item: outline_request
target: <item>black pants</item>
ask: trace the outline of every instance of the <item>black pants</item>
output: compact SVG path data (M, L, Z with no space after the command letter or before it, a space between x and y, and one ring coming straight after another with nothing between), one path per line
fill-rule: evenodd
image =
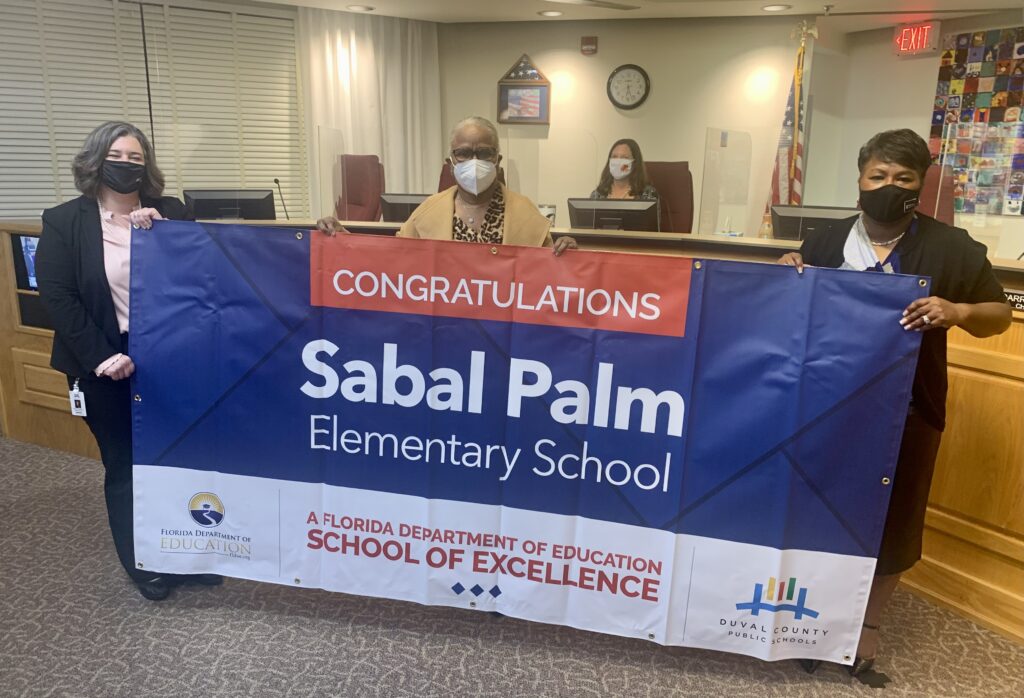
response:
M109 524L118 556L128 575L137 581L146 581L156 576L151 572L137 569L135 564L133 530L133 467L130 378L116 381L91 375L79 378L79 389L84 393L87 415L85 420L97 441L105 469L104 488ZM69 387L75 380L69 377Z

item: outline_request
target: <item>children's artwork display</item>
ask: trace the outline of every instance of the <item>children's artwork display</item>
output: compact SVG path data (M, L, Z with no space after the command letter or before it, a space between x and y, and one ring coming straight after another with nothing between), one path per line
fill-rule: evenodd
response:
M959 213L980 213L1010 215L1021 215L1024 196L1024 122L1020 119L1024 100L1024 26L967 33L945 35L943 39L929 143L934 160L951 169L954 180L954 210Z

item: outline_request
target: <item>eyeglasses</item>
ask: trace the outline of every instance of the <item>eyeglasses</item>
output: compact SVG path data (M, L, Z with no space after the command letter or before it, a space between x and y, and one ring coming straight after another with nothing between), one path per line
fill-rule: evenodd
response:
M493 160L498 154L497 149L490 147L483 147L475 149L465 147L455 149L451 151L451 157L454 162L464 162L472 159L487 160Z

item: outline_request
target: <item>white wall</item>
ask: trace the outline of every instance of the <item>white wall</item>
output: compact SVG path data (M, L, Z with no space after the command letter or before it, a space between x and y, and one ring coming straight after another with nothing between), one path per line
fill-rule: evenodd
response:
M440 26L443 121L448 127L467 115L496 116L497 82L520 55L526 52L553 84L550 126L499 126L509 184L538 203L557 204L559 225L568 225L566 198L586 196L595 188L610 145L620 137L636 138L647 160L688 160L694 179L695 209L700 203L706 128L711 127L749 132L753 142L748 222L733 221L733 226L755 235L760 223L797 48L791 34L798 18L756 18L582 22L457 24ZM637 63L649 73L653 87L647 102L635 111L616 111L605 94L609 72L622 63ZM595 56L583 56L579 51L580 36L597 35L600 49Z
M831 47L824 36L816 47L815 62L817 70L812 77L811 95L815 103L808 156L808 177L815 179L815 186L804 200L808 205L855 206L858 196L856 161L861 145L880 131L896 128L911 128L928 140L938 67L938 56L896 58L891 51L892 28L849 34L843 43L845 49ZM828 109L819 111L819 90ZM818 128L828 123L831 128L819 133Z
M819 38L813 43L811 68L807 93L809 118L809 131L805 141L804 202L811 205L839 205L838 178L849 172L839 172L843 148L849 59L845 34L831 34L818 20Z
M811 132L808 142L807 182L804 201L806 205L855 206L858 195L856 162L860 146L877 132L897 128L911 128L928 140L939 64L938 54L898 58L891 52L892 28L838 35L830 27L830 18L818 18L820 40L815 44L810 93L812 101ZM956 224L968 229L974 237L989 246L991 257L1014 258L1024 250L1024 218L1013 216L957 215ZM1016 26L1024 24L1024 12L1011 11L984 16L942 22L941 34Z

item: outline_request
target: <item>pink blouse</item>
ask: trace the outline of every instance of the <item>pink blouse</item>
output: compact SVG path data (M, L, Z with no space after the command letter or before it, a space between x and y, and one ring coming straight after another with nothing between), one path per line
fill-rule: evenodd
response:
M120 331L125 334L129 329L130 254L131 250L131 228L128 215L117 215L107 210L100 203L99 208L102 230L104 261L105 270L113 301Z

